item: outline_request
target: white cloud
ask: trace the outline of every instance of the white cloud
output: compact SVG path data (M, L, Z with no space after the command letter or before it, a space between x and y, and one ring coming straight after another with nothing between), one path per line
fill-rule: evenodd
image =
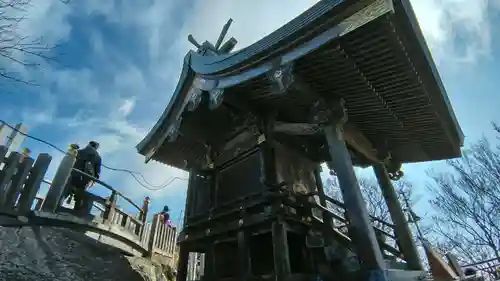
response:
M123 116L123 117L127 117L132 111L135 105L135 100L131 99L128 99L124 100L122 105L120 106L118 110Z
M87 59L97 65L93 68L46 70L45 75L47 90L56 87L58 104L52 104L53 109L47 113L40 112L34 115L25 114L25 123L52 122L69 129L61 143L77 142L84 144L90 140L100 141L105 164L110 166L134 170L143 173L150 183L158 185L174 176L186 177L186 173L157 163L143 164L144 158L137 154L134 147L154 124L166 105L176 83L184 54L192 47L187 40L187 35L192 33L198 41L215 41L222 27L229 18L233 18L234 22L227 37L234 36L239 42L236 48L242 48L254 42L278 28L314 4L317 0L288 1L285 6L280 0L257 0L253 1L231 0L196 1L184 18L180 18L179 8L170 1L151 1L149 6L143 1L124 1L118 6L111 1L88 0L64 5L54 0L40 0L27 12L28 20L23 28L28 34L37 34L54 44L66 41L72 29L68 17L77 13L102 16L110 23L123 26L132 32L126 40L144 40L147 64L139 65L126 56L120 56L120 50L108 40L97 30L89 31L94 54ZM412 2L435 59L439 61L470 62L490 54L492 30L487 10L493 7L493 2L482 0L471 1L461 0L414 0ZM105 179L137 199L149 193L127 175L106 171L103 175ZM178 181L165 189L152 195L158 197L184 191L186 181ZM72 116L55 116L58 106L64 107L68 104L79 105ZM101 72L112 72L111 77L104 83L99 80ZM464 41L459 46L455 43L457 38ZM43 104L54 102L47 100Z
M433 58L439 62L458 63L472 63L478 60L491 55L491 48L493 31L490 16L494 14L500 10L500 1L477 0L473 1L465 0L412 0L411 2L417 16L420 25L426 39L433 53Z

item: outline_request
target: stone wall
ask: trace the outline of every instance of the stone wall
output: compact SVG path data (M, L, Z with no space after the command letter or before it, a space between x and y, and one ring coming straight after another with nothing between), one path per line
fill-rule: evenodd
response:
M34 227L12 228L0 227L0 248L2 252L0 256L0 280L53 281L82 281L86 280L103 281L123 280L132 281L166 281L163 267L159 264L140 257L127 257L120 250L100 243L86 236L85 234L66 229L46 227Z

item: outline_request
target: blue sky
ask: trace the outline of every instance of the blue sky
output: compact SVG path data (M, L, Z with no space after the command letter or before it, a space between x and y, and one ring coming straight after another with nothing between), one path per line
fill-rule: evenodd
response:
M186 37L190 32L200 41L208 39L214 41L228 17L235 19L229 35L238 39L238 49L249 45L287 22L316 2L312 0L290 0L285 8L280 0L213 0L209 1L195 0L171 1L136 0L108 1L96 0L74 1L64 4L56 0L37 0L25 11L27 20L20 25L21 34L41 37L49 44L59 45L54 55L65 65L43 65L43 71L28 71L16 65L7 65L25 77L37 81L39 87L26 87L2 81L2 102L0 106L0 118L12 124L22 121L30 127L30 133L64 147L73 142L84 144L92 139L99 140L105 164L114 167L141 171L150 182L159 185L172 176L188 177L185 173L156 163L143 164L144 159L136 153L135 146L153 125L167 104L178 79L183 56L191 47ZM469 143L491 132L490 120L500 122L499 104L500 70L499 43L500 33L494 31L499 22L500 1L474 0L414 0L412 3L436 62L458 119ZM178 181L159 192L151 192L143 188L126 174L104 170L103 179L139 202L146 195L152 196L154 210L167 203L173 210L172 215L175 221L184 205L186 181ZM432 168L438 170L444 168L441 162L405 166L405 172L409 180L416 183L416 193L425 193L425 170ZM63 156L46 146L29 140L26 144L34 153L47 152L53 154L55 163ZM56 164L50 168L48 178L54 173ZM427 205L423 201L418 208L424 210Z

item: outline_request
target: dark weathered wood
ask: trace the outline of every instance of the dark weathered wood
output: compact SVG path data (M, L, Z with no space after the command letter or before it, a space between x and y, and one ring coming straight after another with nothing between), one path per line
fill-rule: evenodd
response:
M194 195L193 193L195 192L193 187L194 187L196 180L197 175L197 171L194 169L192 169L189 174L188 186L187 189L186 198L186 202L184 211L184 215L183 222L184 220L184 225L187 225L188 218L193 214L193 210L194 206L193 201Z
M21 163L18 166L16 174L12 178L11 184L8 187L5 193L5 197L4 208L7 209L12 209L16 206L16 202L25 182L25 181L29 174L31 169L34 162L34 159L28 157L23 159Z
M189 258L189 252L185 245L181 245L179 251L178 261L177 272L177 276L176 281L187 281L187 274Z
M249 246L249 237L248 232L244 230L240 230L237 235L238 251L239 276L238 280L245 281L249 279L251 275L251 266Z
M386 203L394 225L394 230L399 246L400 244L401 249L399 249L402 253L408 265L408 268L414 270L423 270L419 255L404 213L386 169L383 164L373 164L373 169L376 176Z
M62 196L64 192L72 171L74 164L76 160L76 156L72 153L66 153L61 162L52 181L52 183L48 191L45 199L42 206L42 210L49 212L55 212L59 206L61 201Z
M287 234L285 226L283 222L279 221L272 222L272 235L273 247L274 263L276 278L277 281L283 281L287 279L291 274L290 258L289 253L288 247Z
M323 233L325 241L325 244L329 246L333 244L334 239L333 228L332 214L326 210L322 210L323 226ZM314 174L316 185L317 187L320 204L326 208L328 207L326 197L322 180L320 175L321 167L317 166L319 167L315 169Z
M351 159L344 140L341 125L328 125L324 127L324 133L328 144L329 150L332 160L330 164L334 169L337 175L349 222L349 233L353 241L364 272L367 278L371 278L371 276L383 276L385 265L382 254L375 235L375 232L370 221L366 205L359 186L353 167Z
M5 202L6 190L9 185L10 185L12 178L16 172L18 168L20 159L21 159L21 154L20 154L16 152L11 152L11 153L8 158L7 158L3 168L0 172L0 207L4 207L3 206Z
M214 248L214 244L212 244L208 246L208 250L206 251L205 256L204 263L205 261L204 268L204 276L206 281L215 281L217 277L217 275L215 271L215 259Z

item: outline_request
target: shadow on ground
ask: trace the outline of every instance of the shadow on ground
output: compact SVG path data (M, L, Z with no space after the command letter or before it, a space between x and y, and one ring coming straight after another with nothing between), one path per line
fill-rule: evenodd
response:
M102 280L111 281L115 280L126 281L158 281L165 280L158 268L158 266L145 259L125 256L118 250L109 246L101 244L83 234L66 229L61 229L49 227L26 227L20 228L0 227L0 280L53 281L67 281Z

